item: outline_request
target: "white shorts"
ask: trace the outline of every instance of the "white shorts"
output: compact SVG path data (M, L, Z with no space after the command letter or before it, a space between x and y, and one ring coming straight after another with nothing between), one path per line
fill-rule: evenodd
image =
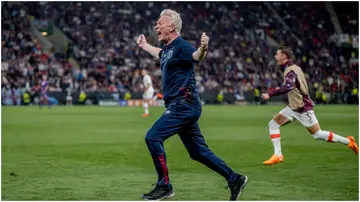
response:
M145 91L143 95L143 99L152 99L154 95L154 88L150 87L152 88L149 88L146 92Z
M306 127L310 127L318 123L318 121L313 110L307 111L303 113L299 113L293 110L288 106L287 107L281 110L280 113L281 114L291 121L293 121L295 117L295 119L301 122L302 125Z

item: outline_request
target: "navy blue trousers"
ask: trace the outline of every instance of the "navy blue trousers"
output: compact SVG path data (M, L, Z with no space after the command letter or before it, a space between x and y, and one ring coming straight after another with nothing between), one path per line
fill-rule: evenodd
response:
M185 146L191 158L203 164L223 176L226 180L230 181L236 177L236 173L232 169L228 167L226 163L212 152L207 145L200 131L198 120L201 115L202 109L200 101L196 98L185 98L171 102L162 116L158 119L147 133L145 139L147 145L152 157L158 176L158 180L157 184L161 185L168 184L170 187L170 182L168 172L168 168L166 162L166 156L163 143L166 139L177 133Z

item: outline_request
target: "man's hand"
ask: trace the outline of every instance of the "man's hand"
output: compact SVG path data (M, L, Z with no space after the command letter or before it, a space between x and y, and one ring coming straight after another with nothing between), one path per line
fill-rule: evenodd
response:
M137 39L137 45L142 48L147 44L147 42L145 37L142 33Z
M203 32L201 36L201 40L200 47L192 54L193 60L197 61L201 61L204 60L205 57L207 52L208 47L209 37Z
M161 50L160 48L152 46L153 45L148 44L144 35L142 34L140 34L136 41L138 46L144 50L145 51L152 55L153 57L158 58L159 58L159 53Z
M202 51L203 51L207 50L208 46L209 38L206 34L207 33L203 32L201 38L201 43L200 47Z
M263 93L262 96L263 101L264 100L268 100L270 97L268 93Z

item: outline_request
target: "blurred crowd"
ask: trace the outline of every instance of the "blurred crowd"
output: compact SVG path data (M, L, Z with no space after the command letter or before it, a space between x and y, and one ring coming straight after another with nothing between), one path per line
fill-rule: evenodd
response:
M334 29L327 11L323 2L269 2L270 6L275 9L286 25L279 21L265 3L261 2L110 2L7 2L2 4L2 88L25 89L35 91L39 89L40 75L48 74L52 91L83 90L89 91L138 92L143 90L140 69L145 68L149 71L156 89L161 89L161 75L158 62L145 52L136 47L136 37L140 34L144 34L151 45L162 46L157 41L154 27L161 11L169 7L181 13L183 23L182 36L197 47L202 32L206 32L210 37L209 51L206 60L196 66L197 82L200 92L208 91L225 92L241 94L258 88L262 91L271 90L281 85L283 78L282 71L273 59L276 49L270 48L266 38L270 37L279 43L292 47L295 54L295 62L303 68L312 90L333 94L338 93L342 94L351 92L358 84L358 51L339 48L331 39ZM31 36L29 22L30 18L50 20L71 39L66 55L59 56L52 51L44 52L39 42ZM68 58L74 58L79 64L79 69L69 63ZM294 33L300 40L293 38Z

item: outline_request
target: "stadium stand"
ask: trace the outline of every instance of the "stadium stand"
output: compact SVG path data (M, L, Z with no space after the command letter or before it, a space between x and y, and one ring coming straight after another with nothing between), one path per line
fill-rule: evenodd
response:
M210 91L241 94L251 91L258 87L264 91L273 89L282 84L282 70L276 66L273 56L276 50L269 40L276 44L284 44L293 48L296 62L304 69L312 91L320 91L331 96L329 100L335 103L345 102L353 89L358 87L358 48L343 48L336 45L334 24L330 21L331 15L326 8L325 2L279 2L269 3L255 2L251 3L233 2L88 2L4 2L2 6L2 92L12 89L18 90L20 94L26 90L37 89L40 75L46 74L50 76L51 91L83 90L88 91L135 92L142 91L142 79L138 71L144 67L150 71L156 89L161 89L161 76L158 62L145 52L136 48L135 39L142 32L150 43L160 46L156 40L154 26L162 9L171 8L180 12L183 20L183 29L182 36L198 47L200 35L197 30L202 30L210 35L210 47L206 60L196 67L197 79L200 92ZM54 49L44 53L41 43L30 31L30 21L34 19L52 21L71 41L65 54L54 53ZM337 10L340 23L343 31L349 34L358 34L356 12L345 13ZM68 61L74 58L79 67Z

